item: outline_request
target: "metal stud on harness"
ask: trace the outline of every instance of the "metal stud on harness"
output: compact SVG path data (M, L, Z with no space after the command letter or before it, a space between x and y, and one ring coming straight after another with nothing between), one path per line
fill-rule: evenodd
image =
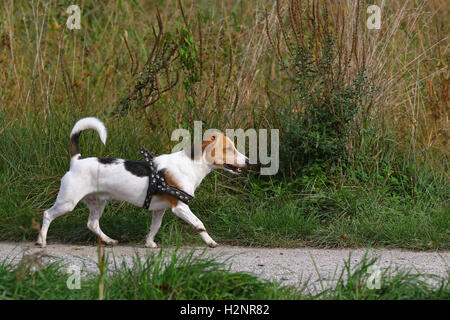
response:
M181 201L187 205L194 197L187 193L175 187L168 184L162 172L158 172L155 167L153 161L153 157L149 151L143 147L141 147L140 151L143 156L145 161L149 168L149 181L146 198L143 205L143 208L148 209L150 205L153 195L158 194L167 194Z

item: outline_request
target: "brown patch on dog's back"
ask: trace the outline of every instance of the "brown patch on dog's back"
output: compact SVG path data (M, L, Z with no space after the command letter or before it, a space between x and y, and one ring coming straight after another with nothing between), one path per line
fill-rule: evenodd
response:
M161 200L165 201L170 204L171 208L173 208L177 206L179 200L176 198L168 194L156 194L158 195L154 195ZM169 185L177 188L181 190L183 190L182 189L174 179L173 177L167 170L163 169L161 171Z

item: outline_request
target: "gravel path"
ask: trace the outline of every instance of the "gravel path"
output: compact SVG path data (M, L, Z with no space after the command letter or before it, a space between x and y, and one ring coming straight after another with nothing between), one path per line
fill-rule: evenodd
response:
M263 279L276 280L284 284L298 284L309 278L314 281L318 279L317 269L322 279L332 279L334 273L342 267L351 253L351 261L352 265L358 264L367 249L344 249L282 248L256 248L221 246L213 249L195 248L199 253L204 251L207 256L214 257L230 266L232 271L238 271L251 272ZM68 265L73 264L83 267L86 272L96 272L97 246L58 244L49 244L46 249L42 249L31 243L22 243L0 242L0 261L9 258L16 262L20 261L23 255L43 252L51 256L63 259ZM396 266L405 268L415 272L438 275L446 277L450 269L450 251L424 252L418 252L401 250L371 249L368 255L381 257L377 264L381 268L385 268L390 265L395 268ZM140 246L121 245L114 247L106 247L106 252L130 263L136 251L141 256L158 253L160 249L150 249ZM191 250L191 247L186 247L181 250ZM328 284L334 283L331 280Z

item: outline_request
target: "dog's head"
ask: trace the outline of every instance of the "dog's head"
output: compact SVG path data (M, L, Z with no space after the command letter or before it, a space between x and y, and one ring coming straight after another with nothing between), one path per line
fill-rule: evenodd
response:
M234 174L240 174L242 169L248 167L249 163L249 159L237 150L232 140L220 132L211 132L205 134L204 138L201 144L202 159L215 168L221 168Z

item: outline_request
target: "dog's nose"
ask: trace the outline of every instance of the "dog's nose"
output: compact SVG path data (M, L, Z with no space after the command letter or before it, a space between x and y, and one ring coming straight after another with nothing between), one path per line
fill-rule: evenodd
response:
M246 157L245 162L245 163L248 168L249 164L249 159L247 158Z

